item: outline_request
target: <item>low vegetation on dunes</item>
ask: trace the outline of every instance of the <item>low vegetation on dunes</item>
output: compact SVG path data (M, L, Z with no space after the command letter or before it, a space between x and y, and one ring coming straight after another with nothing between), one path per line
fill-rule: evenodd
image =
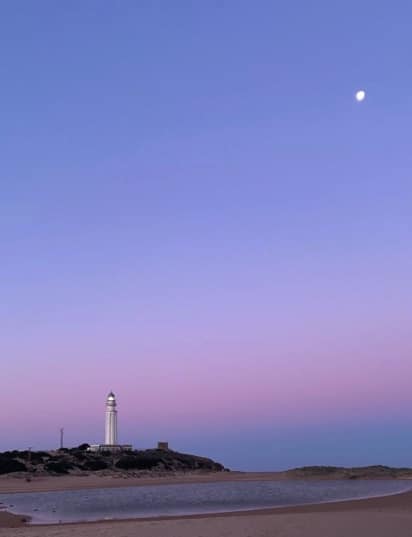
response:
M154 471L161 473L166 472L178 472L195 471L218 472L226 470L222 465L208 458L166 450L154 449L115 453L109 452L103 452L95 453L87 451L88 444L83 444L76 448L69 449L65 448L55 451L8 451L0 454L0 474L19 473L24 472L28 474L45 475L79 474L97 472L131 472Z

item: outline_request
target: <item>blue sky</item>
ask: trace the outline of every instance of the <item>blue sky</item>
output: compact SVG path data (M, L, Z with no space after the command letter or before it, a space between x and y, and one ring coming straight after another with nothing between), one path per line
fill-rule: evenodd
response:
M370 456L371 462L406 464L405 445L412 444L410 410L411 340L411 150L412 74L410 67L412 7L406 2L193 2L2 1L0 5L0 67L2 75L0 113L0 296L0 355L4 394L12 410L3 418L1 448L51 445L64 424L68 442L100 441L105 392L115 390L123 413L121 438L148 446L165 434L181 450L197 449L245 469L268 469L310 463L367 463L369 458L358 446L376 446L377 438L386 437L385 450ZM261 463L248 458L251 437L257 449L273 445ZM353 96L360 87L367 90L367 100L358 104ZM331 434L343 425L347 433L331 444ZM36 409L41 403L49 409L39 419ZM38 422L41 433L24 427Z

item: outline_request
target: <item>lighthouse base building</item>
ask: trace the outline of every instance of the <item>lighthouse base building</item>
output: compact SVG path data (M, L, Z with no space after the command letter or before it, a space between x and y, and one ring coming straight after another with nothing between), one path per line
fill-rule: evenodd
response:
M118 444L117 425L117 411L116 407L117 405L115 396L113 392L110 392L106 400L105 423L105 443L92 445L89 447L89 451L95 452L104 451L110 451L114 452L123 451L130 451L134 448L128 444L124 445Z

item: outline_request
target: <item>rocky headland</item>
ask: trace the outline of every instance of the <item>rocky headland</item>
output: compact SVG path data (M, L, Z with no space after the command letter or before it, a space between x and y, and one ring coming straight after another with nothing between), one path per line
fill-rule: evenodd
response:
M53 451L9 451L0 453L0 475L30 479L40 477L72 475L77 476L146 477L169 477L186 474L215 474L230 471L221 464L209 458L174 451L167 449L154 449L127 451L115 453L109 452L89 452L87 443L74 448L65 448ZM230 472L231 478L269 479L412 479L412 468L396 468L380 465L362 467L308 466L277 472Z
M54 451L9 451L0 453L0 475L11 474L16 477L20 476L28 479L39 476L68 475L88 475L92 474L105 475L116 475L132 476L153 474L158 475L171 475L175 473L194 472L221 472L225 470L223 465L205 457L181 453L171 450L154 449L129 451L115 453L107 451L103 451L96 453L87 451L88 445L84 444L76 448L65 448Z

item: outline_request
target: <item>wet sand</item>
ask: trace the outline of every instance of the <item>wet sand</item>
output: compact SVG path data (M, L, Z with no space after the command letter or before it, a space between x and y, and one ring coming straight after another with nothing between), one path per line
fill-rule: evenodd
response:
M182 484L187 483L204 483L238 481L275 480L286 479L286 472L220 472L203 474L195 473L177 474L173 476L166 476L152 477L148 476L138 477L104 476L94 475L74 476L72 475L52 477L48 476L34 478L28 483L24 478L6 477L0 477L0 493L33 492L39 492L73 490L135 486Z
M110 521L43 526L26 526L19 517L0 510L0 537L145 537L310 537L412 537L412 492L395 495L377 498L304 506L261 510L252 512L226 513L215 515L201 515L140 520ZM239 474L239 479L262 479L262 474ZM129 479L123 481L123 485L135 485ZM46 490L46 483L42 482L42 490ZM2 492L7 492L2 482ZM196 482L193 476L189 482ZM269 473L267 479L273 479ZM147 484L140 479L140 484ZM153 479L149 481L154 484Z

